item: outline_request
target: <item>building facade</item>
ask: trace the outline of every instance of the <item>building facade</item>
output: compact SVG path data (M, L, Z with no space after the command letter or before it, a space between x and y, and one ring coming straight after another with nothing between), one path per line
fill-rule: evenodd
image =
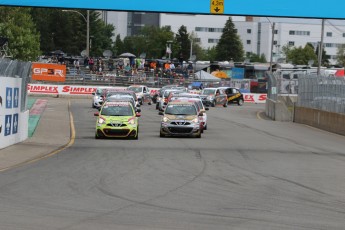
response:
M268 61L273 53L272 58L274 62L284 61L284 56L282 51L282 47L287 45L297 47L301 46L303 47L308 43L312 44L315 49L320 44L321 38L321 19L298 19L282 18L250 17L232 16L232 20L242 41L245 53L264 54ZM136 35L144 25L161 26L170 26L172 31L176 33L182 25L186 26L188 32L193 33L200 46L206 49L216 46L222 34L222 31L229 16L219 15L200 15L178 14L156 13L128 12L107 12L107 22L115 25L115 34L120 34L122 39L126 36ZM338 47L345 43L345 22L338 20L326 20L324 32L324 48L328 56L331 64L336 64L336 56ZM274 33L273 49L271 45L273 33ZM272 30L273 22L275 26L274 32Z

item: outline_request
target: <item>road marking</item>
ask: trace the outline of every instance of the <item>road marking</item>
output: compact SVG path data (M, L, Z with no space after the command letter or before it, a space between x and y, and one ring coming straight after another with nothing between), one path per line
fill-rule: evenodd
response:
M75 131L74 120L73 115L70 109L71 105L70 100L68 105L70 120L70 141L65 145L45 155L34 158L5 168L1 169L0 168L0 172L8 171L8 170L22 166L33 163L52 156L57 154L62 151L68 148L73 145L75 141L75 137L76 133Z
M264 120L263 119L260 114L264 112L262 111L258 111L256 114L258 119L260 120Z

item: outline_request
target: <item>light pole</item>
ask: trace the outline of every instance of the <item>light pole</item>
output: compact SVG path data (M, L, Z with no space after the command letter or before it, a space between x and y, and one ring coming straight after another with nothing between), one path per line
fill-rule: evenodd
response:
M88 9L87 11L87 17L86 17L81 13L79 11L73 10L61 10L64 12L72 12L77 13L83 17L84 21L85 21L87 26L86 43L86 56L89 57L90 51L90 18L89 20L90 15L90 11Z

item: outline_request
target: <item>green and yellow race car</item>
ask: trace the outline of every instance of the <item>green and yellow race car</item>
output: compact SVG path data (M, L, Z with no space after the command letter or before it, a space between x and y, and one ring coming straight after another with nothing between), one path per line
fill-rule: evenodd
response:
M93 115L97 116L95 139L106 138L127 138L138 139L139 128L138 117L140 117L140 110L135 110L130 102L105 102L99 111Z

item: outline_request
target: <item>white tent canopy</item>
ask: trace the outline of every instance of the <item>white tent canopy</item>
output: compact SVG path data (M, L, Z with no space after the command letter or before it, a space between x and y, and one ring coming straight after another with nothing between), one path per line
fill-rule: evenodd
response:
M204 81L202 80L209 81L221 81L221 79L212 75L213 74L210 74L202 70L199 71L195 73L195 79L197 80L199 80Z

